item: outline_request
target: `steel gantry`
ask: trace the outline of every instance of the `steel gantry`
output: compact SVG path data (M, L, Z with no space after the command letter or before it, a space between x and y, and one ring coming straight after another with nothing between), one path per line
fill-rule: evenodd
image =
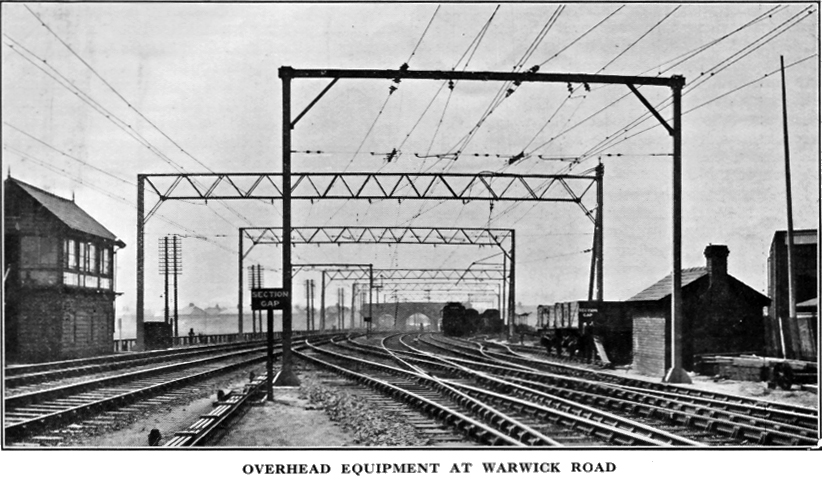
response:
M391 268L389 269L374 269L374 278L380 280L453 280L458 281L461 279L465 280L486 281L503 280L505 276L504 270L484 268L478 269L471 268L465 269L407 269ZM341 270L328 270L328 275L330 280L339 279L345 280L354 279L362 279L362 272L354 270Z
M290 200L422 200L545 202L572 202L577 204L591 221L595 223L594 209L589 209L581 202L584 196L601 177L586 175L555 174L551 175L525 175L494 173L295 173L296 181L292 184L290 164L290 130L284 137L283 173L139 174L138 179L137 261L137 349L143 349L144 333L144 230L146 222L155 214L163 202L171 200L189 201L194 200L283 200L282 230L292 232ZM279 378L286 384L294 380L291 370L291 312L287 310L283 312L283 372ZM291 292L291 275L284 273L290 271L292 235L282 237L283 251L283 289ZM145 208L145 194L147 188L159 198L146 215ZM290 92L284 83L283 113L285 118L290 115L289 98ZM509 294L509 310L513 310L515 289L511 288ZM511 276L515 274L511 256Z
M313 263L309 264L296 264L292 266L292 277L306 269L317 269L322 268L321 283L321 295L320 320L321 330L325 330L326 320L325 297L326 288L330 281L326 284L326 272L325 268L337 268L339 271L345 269L354 269L346 271L355 271L364 275L369 279L368 287L369 304L373 301L374 279L374 271L373 264L341 263ZM242 285L240 288L240 299L239 304L242 305ZM369 310L369 318L372 314ZM242 311L239 316L242 318Z
M296 244L406 244L427 245L490 246L499 248L510 266L508 270L508 318L512 319L514 315L515 275L515 233L514 229L484 228L394 227L338 226L336 227L295 227L291 229L290 242ZM265 244L285 245L284 227L240 227L239 232L238 269L242 273L244 259L256 245ZM239 315L239 328L242 329L243 301L242 276L240 275L238 307ZM244 240L250 240L251 244L246 250Z
M683 76L655 77L569 73L538 73L538 68L520 72L505 72L441 70L435 71L409 70L407 64L395 70L375 69L296 69L289 66L280 66L279 73L282 85L282 158L283 200L283 227L286 232L291 230L291 132L297 124L332 86L342 79L383 79L392 80L396 83L407 80L475 81L512 82L517 85L524 83L601 84L614 84L625 85L663 126L673 139L672 170L673 195L672 264L671 319L671 368L666 374L664 380L671 383L690 383L690 379L682 367L681 341L682 337L681 260L681 183L682 117L681 98L685 80ZM299 79L331 79L330 83L293 119L291 112L291 82ZM672 93L673 116L671 125L641 93L636 86L656 86L670 88ZM291 255L290 235L286 235L283 247L284 282L291 280L287 273L290 269ZM601 241L594 244L601 247ZM598 266L602 267L601 257Z

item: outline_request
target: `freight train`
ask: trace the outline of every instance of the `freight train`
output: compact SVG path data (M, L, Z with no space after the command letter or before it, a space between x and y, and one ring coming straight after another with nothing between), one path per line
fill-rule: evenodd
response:
M573 301L538 306L538 324L541 335L541 343L547 350L550 355L582 357L591 360L596 354L603 363L618 364L626 364L631 362L632 342L632 320L623 302L591 301Z
M496 334L504 332L504 325L498 309L491 309L485 310L481 315L477 310L470 308L466 309L462 303L452 302L445 305L442 310L441 331L447 336L467 336L479 334Z

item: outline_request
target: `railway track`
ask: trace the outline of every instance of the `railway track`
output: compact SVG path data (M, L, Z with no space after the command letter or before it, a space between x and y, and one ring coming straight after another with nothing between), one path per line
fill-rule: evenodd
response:
M615 384L636 392L654 392L657 396L672 399L686 399L694 404L710 408L726 410L737 414L754 416L792 426L797 426L815 430L818 425L818 412L814 409L783 403L766 401L739 396L706 391L693 387L658 383L624 377L615 374L538 359L517 353L508 346L498 345L497 347L506 350L508 354L484 352L486 357L506 362L528 366L543 371L547 371L602 382Z
M339 334L295 339L295 356L325 372L323 381L336 388L342 388L413 427L432 446L491 445L534 446L646 446L671 447L742 446L810 446L816 444L818 415L816 410L628 378L588 368L553 362L505 345L445 338L430 334L380 334L367 338L351 334L346 337ZM59 362L37 371L14 370L13 375L32 383L6 389L4 426L7 445L27 445L27 439L50 439L41 432L78 423L96 423L95 416L115 416L138 404L163 404L187 386L265 361L265 346L256 341L251 344L235 344L146 355L130 354L106 371L95 370L104 357L81 365ZM177 433L165 446L198 446L224 431L232 416L242 414L262 379L249 383L243 392L232 392L190 428ZM56 386L50 378L65 370L84 372Z
M351 363L353 368L368 369L368 375L373 378L372 370L413 380L418 391L429 395L439 395L435 400L447 413L437 413L447 419L458 413L483 425L505 425L504 432L515 432L506 436L516 438L520 443L511 443L510 438L500 437L496 433L485 431L481 440L488 444L539 445L644 445L660 446L683 445L698 446L699 444L673 434L633 422L620 420L613 416L588 407L576 406L577 411L552 408L530 400L501 393L485 387L477 376L460 376L456 379L450 368L434 360L397 360L395 352L380 352L374 345L336 345L354 351L355 355L338 353L325 349L322 353L335 358L335 363ZM387 362L404 364L406 368L391 366ZM376 360L365 360L365 356L372 356Z
M52 429L81 421L85 418L141 401L159 397L161 404L169 392L212 377L234 371L243 367L263 363L266 359L266 346L251 347L240 349L211 349L211 353L204 356L202 351L194 360L176 356L176 360L159 365L93 379L83 379L55 387L43 388L5 397L4 429L7 442L19 442L47 429ZM296 340L294 344L297 348L301 341ZM152 356L156 359L163 359L163 356ZM275 358L280 353L275 350Z
M453 366L453 375L475 375L482 371L488 384L492 378L509 382L492 388L521 396L537 398L535 391L555 397L574 401L584 405L595 406L623 417L661 428L709 445L814 445L817 437L815 411L808 409L796 408L782 409L782 404L770 404L740 397L715 399L706 392L697 391L695 395L687 395L692 390L676 387L667 392L664 388L649 389L612 383L614 376L582 378L578 369L574 369L575 376L561 375L524 365L517 366L513 362L483 355L478 351L466 351L464 344L452 349L447 348L454 342L417 338L417 344L428 349L428 354L443 358L443 352L451 353L445 360ZM418 350L414 354L395 352L401 356L412 356L419 365L425 351L407 344L406 350ZM540 401L549 403L555 400L543 397Z
M7 366L4 371L4 381L6 393L12 395L17 393L13 389L30 385L40 385L54 382L55 385L68 379L99 374L111 371L120 370L164 362L170 363L220 352L228 352L245 349L252 347L265 345L265 341L252 341L213 345L198 346L124 354L105 355L91 358L27 365Z

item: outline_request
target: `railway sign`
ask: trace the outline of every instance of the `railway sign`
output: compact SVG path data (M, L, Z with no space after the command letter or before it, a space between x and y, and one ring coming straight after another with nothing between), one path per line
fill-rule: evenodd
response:
M254 288L251 293L251 306L252 310L284 310L290 308L290 292L284 289L278 288Z

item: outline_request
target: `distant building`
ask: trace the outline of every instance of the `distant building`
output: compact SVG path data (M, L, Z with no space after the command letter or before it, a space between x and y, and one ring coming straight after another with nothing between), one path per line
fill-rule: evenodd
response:
M695 355L708 353L761 352L765 346L763 308L771 302L768 298L727 273L728 248L723 245L710 245L705 248L706 267L682 269L683 338L682 345L683 366L688 370L692 369ZM633 368L643 374L661 376L670 368L671 339L670 334L672 279L669 275L626 301L633 322Z
M767 353L772 356L782 356L783 351L782 344L785 344L784 350L787 357L810 360L815 359L818 331L815 303L807 303L818 298L817 274L818 230L795 230L793 257L795 276L797 311L802 319L791 324L789 318L788 270L787 257L787 231L776 231L771 244L768 260L768 292L773 302L769 311L769 321L767 325Z
M10 177L4 181L5 249L4 281L5 295L5 360L13 362L41 362L105 354L113 351L115 286L114 277L115 249L126 245L72 201Z
M189 305L178 310L178 315L181 319L185 317L203 319L205 319L206 315L206 311L196 306L192 303L189 303Z

